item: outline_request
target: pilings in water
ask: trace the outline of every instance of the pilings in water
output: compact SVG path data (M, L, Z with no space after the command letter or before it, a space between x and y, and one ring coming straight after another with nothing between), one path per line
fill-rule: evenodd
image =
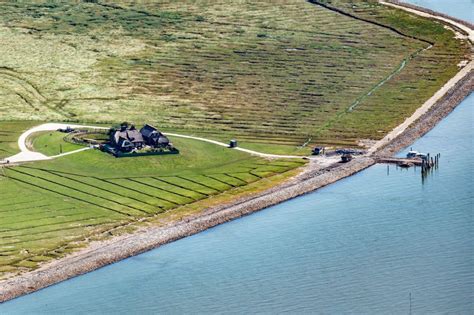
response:
M422 170L423 172L429 170L433 168L438 168L440 156L441 156L440 153L436 154L433 158L428 152L426 159L423 159L421 164Z
M414 166L416 171L417 166L421 167L422 182L424 182L428 175L438 168L441 155L440 153L433 156L431 154L421 155L416 157L410 158L383 157L378 157L376 161L379 163L383 163L387 164L387 175L390 175L390 171L389 164L395 164L397 169L399 168L403 168L405 169Z
M428 152L426 159L423 159L421 167L422 180L424 181L431 172L439 167L439 162L441 155L440 153L436 154L433 158Z

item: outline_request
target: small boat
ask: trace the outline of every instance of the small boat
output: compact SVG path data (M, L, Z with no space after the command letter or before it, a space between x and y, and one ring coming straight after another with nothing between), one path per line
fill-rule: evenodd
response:
M406 158L419 158L425 160L427 159L427 155L423 153L417 152L419 151L410 150L407 154Z

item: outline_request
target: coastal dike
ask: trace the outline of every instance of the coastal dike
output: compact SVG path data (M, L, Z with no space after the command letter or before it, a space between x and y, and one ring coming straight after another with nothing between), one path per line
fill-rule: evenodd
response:
M162 227L151 227L140 230L133 234L120 236L110 240L96 243L85 249L53 262L49 263L34 271L0 282L0 303L68 279L94 270L104 266L158 247L164 244L195 234L218 225L250 214L268 207L313 191L359 172L375 164L376 156L390 156L407 146L430 130L441 120L445 117L467 96L472 92L474 85L474 75L471 61L460 73L441 90L440 96L427 105L423 112L416 113L405 122L405 126L399 130L394 130L394 136L379 142L379 146L370 155L359 157L346 164L338 163L326 168L320 168L314 163L309 163L302 173L286 182L254 196L237 200L232 203L204 210L201 214L188 217L180 221L172 223ZM406 8L441 18L446 22L449 17L427 10L407 6ZM454 28L459 22L452 18ZM462 24L472 30L471 24ZM405 5L390 1L398 6Z

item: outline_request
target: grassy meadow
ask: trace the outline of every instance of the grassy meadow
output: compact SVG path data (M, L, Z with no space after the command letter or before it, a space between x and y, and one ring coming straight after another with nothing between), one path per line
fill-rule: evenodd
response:
M170 138L181 151L179 155L126 158L117 158L97 150L91 150L53 160L0 169L0 273L0 277L35 268L38 264L63 255L86 244L88 240L108 237L118 229L137 228L137 222L157 221L173 212L201 210L216 198L222 203L243 194L254 193L294 174L291 170L304 164L304 160L267 160L250 156L245 153L194 140ZM65 134L54 132L34 135L30 141L34 149L48 155L58 154L57 147ZM81 147L65 142L64 152ZM196 209L196 204L202 205Z
M31 121L0 121L0 160L18 153L18 148L17 144L19 136L25 131L36 125L40 124L39 122Z
M268 153L306 155L314 145L357 148L362 140L378 140L407 117L458 71L458 63L467 57L469 46L441 24L380 5L375 0L265 1L198 0L194 1L41 1L0 1L0 160L17 152L17 139L23 131L44 122L77 122L107 125L128 121L138 125L150 123L165 131L205 137L226 142L235 137L241 146ZM36 268L39 264L62 256L86 245L90 241L128 232L147 224L159 224L201 211L205 208L270 188L296 174L305 160L267 160L199 141L170 137L181 154L118 159L96 150L90 150L56 159L0 169L0 279ZM34 150L52 156L81 147L64 141L64 133L47 132L34 135L28 142ZM342 10L352 16L336 13L332 7Z
M360 139L378 139L408 116L454 73L468 47L453 38L453 33L439 24L379 5L375 0L355 1L323 1L354 15L399 29L407 36L398 34L388 29L337 13L304 0L282 1L201 1L107 2L38 2L27 4L20 2L2 2L0 8L0 56L0 119L50 120L101 122L118 122L127 119L136 123L151 122L163 129L216 138L237 138L246 144L263 147L274 152L291 152L305 143L312 145L357 146ZM395 72L406 59L408 65L390 80L367 96L372 89ZM419 38L435 43L433 48L423 51L428 45ZM358 99L360 104L348 111Z

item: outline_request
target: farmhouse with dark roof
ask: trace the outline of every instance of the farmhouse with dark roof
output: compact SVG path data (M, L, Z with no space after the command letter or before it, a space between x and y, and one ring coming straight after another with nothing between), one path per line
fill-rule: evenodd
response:
M123 152L129 152L141 149L146 146L153 148L167 148L170 144L169 139L154 127L147 124L138 131L133 124L129 127L127 123L122 123L119 129L110 129L110 145L116 150Z

